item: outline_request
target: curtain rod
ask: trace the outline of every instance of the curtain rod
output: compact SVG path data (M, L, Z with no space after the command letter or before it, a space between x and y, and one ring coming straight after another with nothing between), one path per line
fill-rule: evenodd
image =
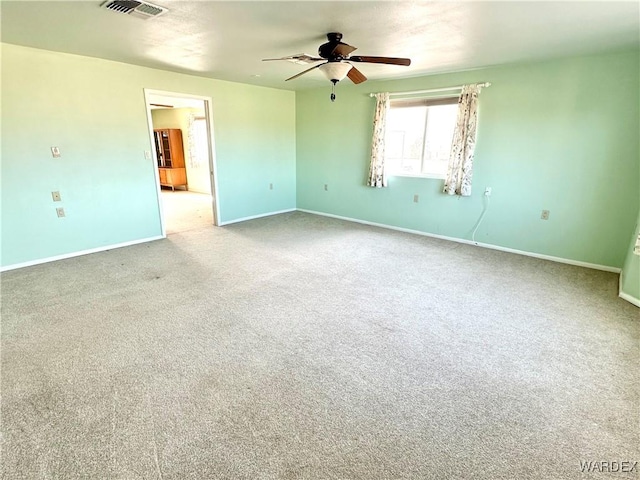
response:
M457 86L449 87L445 88L441 88L424 90L401 92L390 93L389 96L403 95L407 95L427 93L432 93L436 92L453 90L462 89L465 85L461 85ZM479 83L475 85L482 87L488 87L492 85L489 81L484 83ZM370 93L369 96L374 97L377 93Z

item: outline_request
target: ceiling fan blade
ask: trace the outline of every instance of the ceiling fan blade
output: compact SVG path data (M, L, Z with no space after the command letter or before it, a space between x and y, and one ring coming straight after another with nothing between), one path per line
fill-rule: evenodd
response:
M352 66L352 67L347 74L347 76L354 84L358 84L363 82L367 80L367 77L363 74L354 66Z
M357 48L344 43L338 43L332 51L330 56L340 56L345 57L357 49Z
M295 54L297 55L292 55L284 57L278 58L272 58L262 59L262 61L275 61L279 60L292 61L297 62L302 64L325 60L323 58L315 57L305 54Z
M408 66L411 64L411 60L407 58L384 57L370 56L354 56L347 59L350 61L358 62L375 63L388 64Z
M285 81L287 81L292 80L301 76L307 73L312 70L317 68L325 64L318 64L298 74L286 79Z

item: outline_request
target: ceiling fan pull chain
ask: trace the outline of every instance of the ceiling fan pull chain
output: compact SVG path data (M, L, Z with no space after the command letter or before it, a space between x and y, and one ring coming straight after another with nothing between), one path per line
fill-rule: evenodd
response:
M332 82L332 91L330 97L331 101L334 102L336 98L335 91L335 87L337 82L333 81Z

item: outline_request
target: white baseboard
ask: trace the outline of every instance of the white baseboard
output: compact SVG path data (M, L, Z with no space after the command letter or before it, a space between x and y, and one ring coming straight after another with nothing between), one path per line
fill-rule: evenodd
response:
M223 226L227 225L246 221L266 217L286 213L292 212L297 210L296 208L287 209L278 211L269 212L252 216L245 217L231 220L223 222L219 222L218 226Z
M496 250L537 258L572 265L604 271L616 273L620 273L620 268L590 263L530 252L489 244L471 241L455 237L452 237L429 233L421 231L372 222L349 217L340 216L323 212L304 209L297 209L298 211L339 219L367 225L429 237L441 239Z
M0 272L12 270L40 264L46 263L74 257L119 248L166 238L166 236L155 236L132 241L109 245L92 249L85 250L29 261L0 267ZM291 212L297 210L294 208L278 211L270 212L249 217L240 218L225 222L221 222L218 226L221 226L278 214Z
M551 261L616 273L620 273L621 269L619 268L596 264L529 252L452 237L429 233L421 231L399 227L316 211L312 210L291 208L232 220L219 223L219 227L250 220L289 212L298 211L382 228L435 238L497 250ZM0 272L12 270L26 267L60 260L109 250L157 240L167 238L164 236L156 236L84 250L5 266L0 266ZM640 307L640 300L619 290L619 296L633 304Z
M640 299L637 298L633 296L622 291L623 277L624 273L623 271L620 275L619 280L619 297L638 307L640 307Z
M119 248L157 240L167 238L163 236L155 236L136 240L89 249L55 256L43 258L26 262L19 263L0 267L0 272L12 270L26 267L75 257Z
M636 298L631 295L625 293L620 291L619 296L619 297L638 307L640 307L640 299Z

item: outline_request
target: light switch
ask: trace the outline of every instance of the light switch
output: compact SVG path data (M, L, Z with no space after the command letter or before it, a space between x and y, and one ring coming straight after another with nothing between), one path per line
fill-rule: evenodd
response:
M61 155L59 148L56 146L52 146L51 149L52 155L54 158L58 158L62 156Z
M54 202L58 202L61 201L61 196L59 191L56 191L52 192L52 197Z
M64 208L60 207L55 209L58 217L65 217L65 213Z
M144 152L144 156L146 160L151 160L152 156L151 158L151 152L146 150Z

